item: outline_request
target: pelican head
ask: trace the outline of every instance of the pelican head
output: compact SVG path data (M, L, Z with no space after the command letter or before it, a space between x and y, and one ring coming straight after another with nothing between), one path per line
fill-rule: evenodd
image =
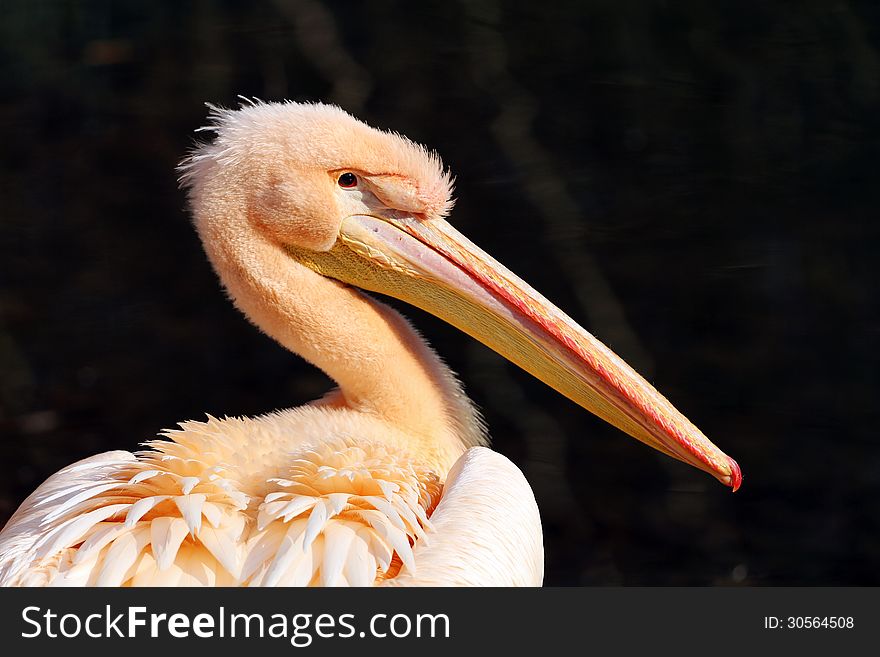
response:
M725 454L623 360L536 291L458 232L445 219L452 207L452 181L437 155L397 134L373 129L336 107L321 104L257 103L235 110L213 109L214 142L200 147L182 167L182 178L189 186L196 224L203 237L223 231L225 223L208 224L234 213L220 205L235 203L234 216L278 246L284 256L322 275L348 285L398 298L433 314L468 333L586 409L653 448L707 472L736 491L743 479L737 463Z

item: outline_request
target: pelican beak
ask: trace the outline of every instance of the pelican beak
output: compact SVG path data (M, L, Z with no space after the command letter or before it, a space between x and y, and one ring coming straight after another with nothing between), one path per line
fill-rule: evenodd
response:
M709 473L736 491L743 480L738 464L712 443L702 432L617 355L532 288L442 220L391 211L378 216L354 215L343 220L338 240L329 252L316 252L289 248L291 255L322 274L366 290L392 296L430 312L477 339L589 411L651 447Z

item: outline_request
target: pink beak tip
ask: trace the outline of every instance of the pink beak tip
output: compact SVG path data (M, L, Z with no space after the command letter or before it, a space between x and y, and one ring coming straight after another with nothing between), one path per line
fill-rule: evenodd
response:
M741 486L743 477L739 464L732 458L728 457L731 472L728 484L731 488L732 492L736 492Z

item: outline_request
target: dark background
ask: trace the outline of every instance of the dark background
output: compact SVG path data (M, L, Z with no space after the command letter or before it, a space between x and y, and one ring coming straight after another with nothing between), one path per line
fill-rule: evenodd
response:
M624 356L742 466L745 485L735 496L707 475L655 453L596 419L462 334L417 310L404 309L461 377L488 419L496 448L521 466L536 492L545 528L547 585L769 585L880 584L880 488L876 276L880 115L880 3L868 2L469 2L160 2L0 2L0 523L47 475L74 460L108 449L130 449L181 419L261 413L319 397L332 383L256 331L225 300L189 223L174 168L205 119L204 101L235 106L236 95L336 102L377 127L393 128L438 150L459 181L453 223Z

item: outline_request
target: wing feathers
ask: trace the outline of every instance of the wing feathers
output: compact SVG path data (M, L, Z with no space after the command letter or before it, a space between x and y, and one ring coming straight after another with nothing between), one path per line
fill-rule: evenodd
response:
M156 441L136 457L126 453L112 453L77 463L51 477L26 503L0 535L0 584L99 585L153 585L366 586L401 572L414 573L417 566L413 545L425 543L432 530L428 518L442 492L438 477L402 452L383 445L339 439L300 450L279 475L259 481L260 498L252 499L223 460L236 453L236 444L205 430L208 422L195 433L188 428L170 435L181 442Z

